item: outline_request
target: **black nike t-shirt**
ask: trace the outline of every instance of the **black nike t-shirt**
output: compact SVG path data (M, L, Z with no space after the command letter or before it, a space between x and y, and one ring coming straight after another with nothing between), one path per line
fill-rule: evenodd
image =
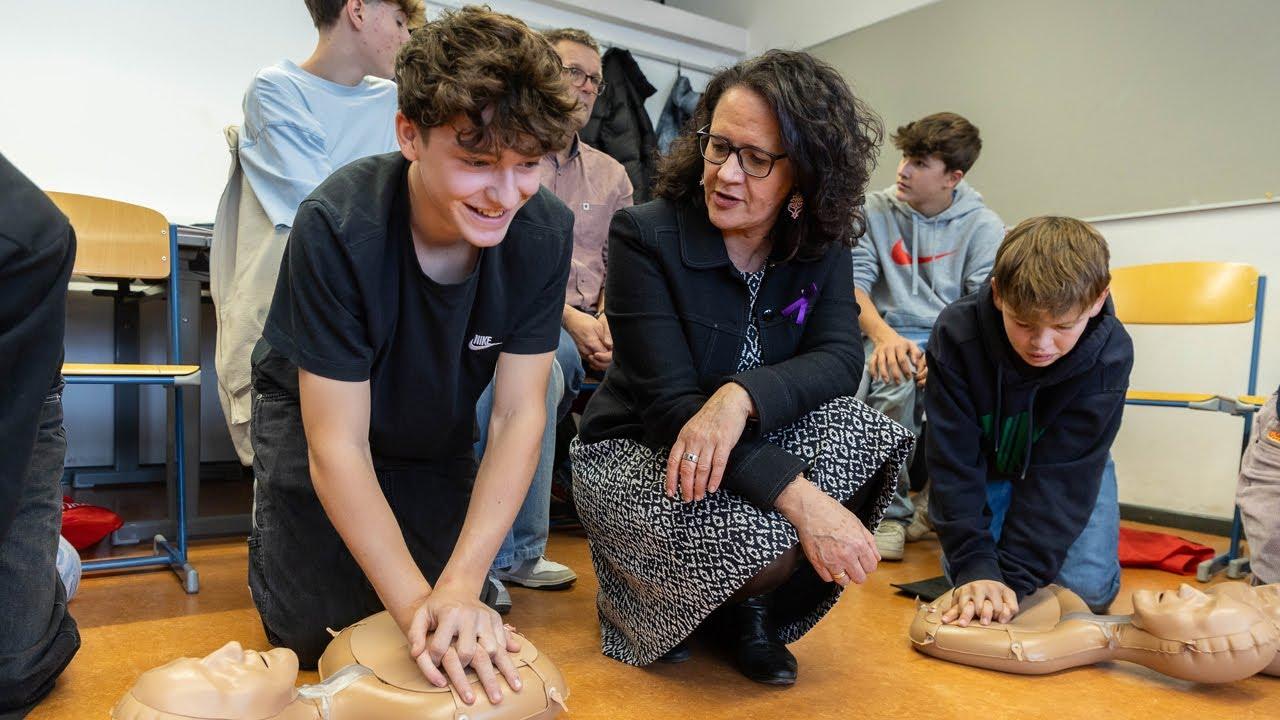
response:
M383 466L399 462L448 461L471 457L476 403L493 376L499 353L536 354L555 351L572 249L573 213L543 188L517 212L502 243L482 250L473 272L458 284L439 284L427 276L418 264L411 234L407 179L409 164L398 152L355 161L332 174L300 206L288 241L262 342L255 351L254 378L256 392L297 394L297 368L337 381L370 381L371 402L370 445L376 464Z

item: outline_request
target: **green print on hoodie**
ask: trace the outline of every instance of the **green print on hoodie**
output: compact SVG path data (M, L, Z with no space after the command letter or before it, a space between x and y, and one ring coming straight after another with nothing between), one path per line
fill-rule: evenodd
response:
M996 469L999 473L1012 474L1020 472L1022 461L1026 456L1029 422L1029 414L1024 411L1012 416L1002 418L1000 433L996 436L993 432L993 414L984 414L979 420L984 438L991 439L994 443L998 437L998 445L995 449ZM1047 428L1040 427L1035 430L1031 443L1033 444L1043 436Z

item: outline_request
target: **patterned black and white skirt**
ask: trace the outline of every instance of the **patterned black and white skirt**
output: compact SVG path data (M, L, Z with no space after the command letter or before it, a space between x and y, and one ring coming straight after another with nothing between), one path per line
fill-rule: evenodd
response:
M652 450L637 441L620 439L583 444L575 440L572 449L575 502L587 536L600 588L597 600L604 655L632 664L646 666L685 638L751 578L799 542L795 527L776 510L762 511L737 494L721 491L689 504L663 494L668 454ZM828 402L789 426L768 434L765 438L810 463L807 478L842 504L868 482L872 507L868 529L874 530L892 498L900 467L906 460L915 440L909 431L851 397L840 397ZM775 629L784 643L794 642L812 628L836 603L842 590L836 583L823 583L810 604Z

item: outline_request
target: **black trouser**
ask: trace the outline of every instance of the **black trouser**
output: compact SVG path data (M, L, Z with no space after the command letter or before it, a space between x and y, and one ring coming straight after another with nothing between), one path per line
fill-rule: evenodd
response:
M74 260L75 239L64 219L41 192L0 156L0 717L22 717L51 690L54 682L80 646L78 631L66 608L65 590L56 572L56 557L61 517L60 485L65 449L62 421L60 372L65 322L67 284Z
M269 641L296 651L302 667L313 668L331 639L325 628L339 630L384 608L378 597L329 519L314 490L309 473L308 453L298 400L288 392L255 392L251 420L255 481L253 528L249 540L249 585ZM461 458L452 464L391 467L375 462L378 480L413 558L429 582L435 582L450 557L465 518L476 467L474 458Z

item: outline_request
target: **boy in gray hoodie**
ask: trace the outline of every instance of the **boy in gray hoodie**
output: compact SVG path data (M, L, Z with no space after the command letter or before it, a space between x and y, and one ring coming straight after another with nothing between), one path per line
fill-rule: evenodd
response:
M924 349L937 316L946 306L985 284L1004 233L1003 223L964 178L980 154L981 142L978 129L958 114L943 111L899 127L891 139L902 154L895 185L868 195L865 211L868 230L853 251L854 282L868 363L858 395L868 404L918 434L927 374ZM897 494L876 534L877 547L885 560L901 560L915 510L907 492L909 483L905 466L900 476Z

